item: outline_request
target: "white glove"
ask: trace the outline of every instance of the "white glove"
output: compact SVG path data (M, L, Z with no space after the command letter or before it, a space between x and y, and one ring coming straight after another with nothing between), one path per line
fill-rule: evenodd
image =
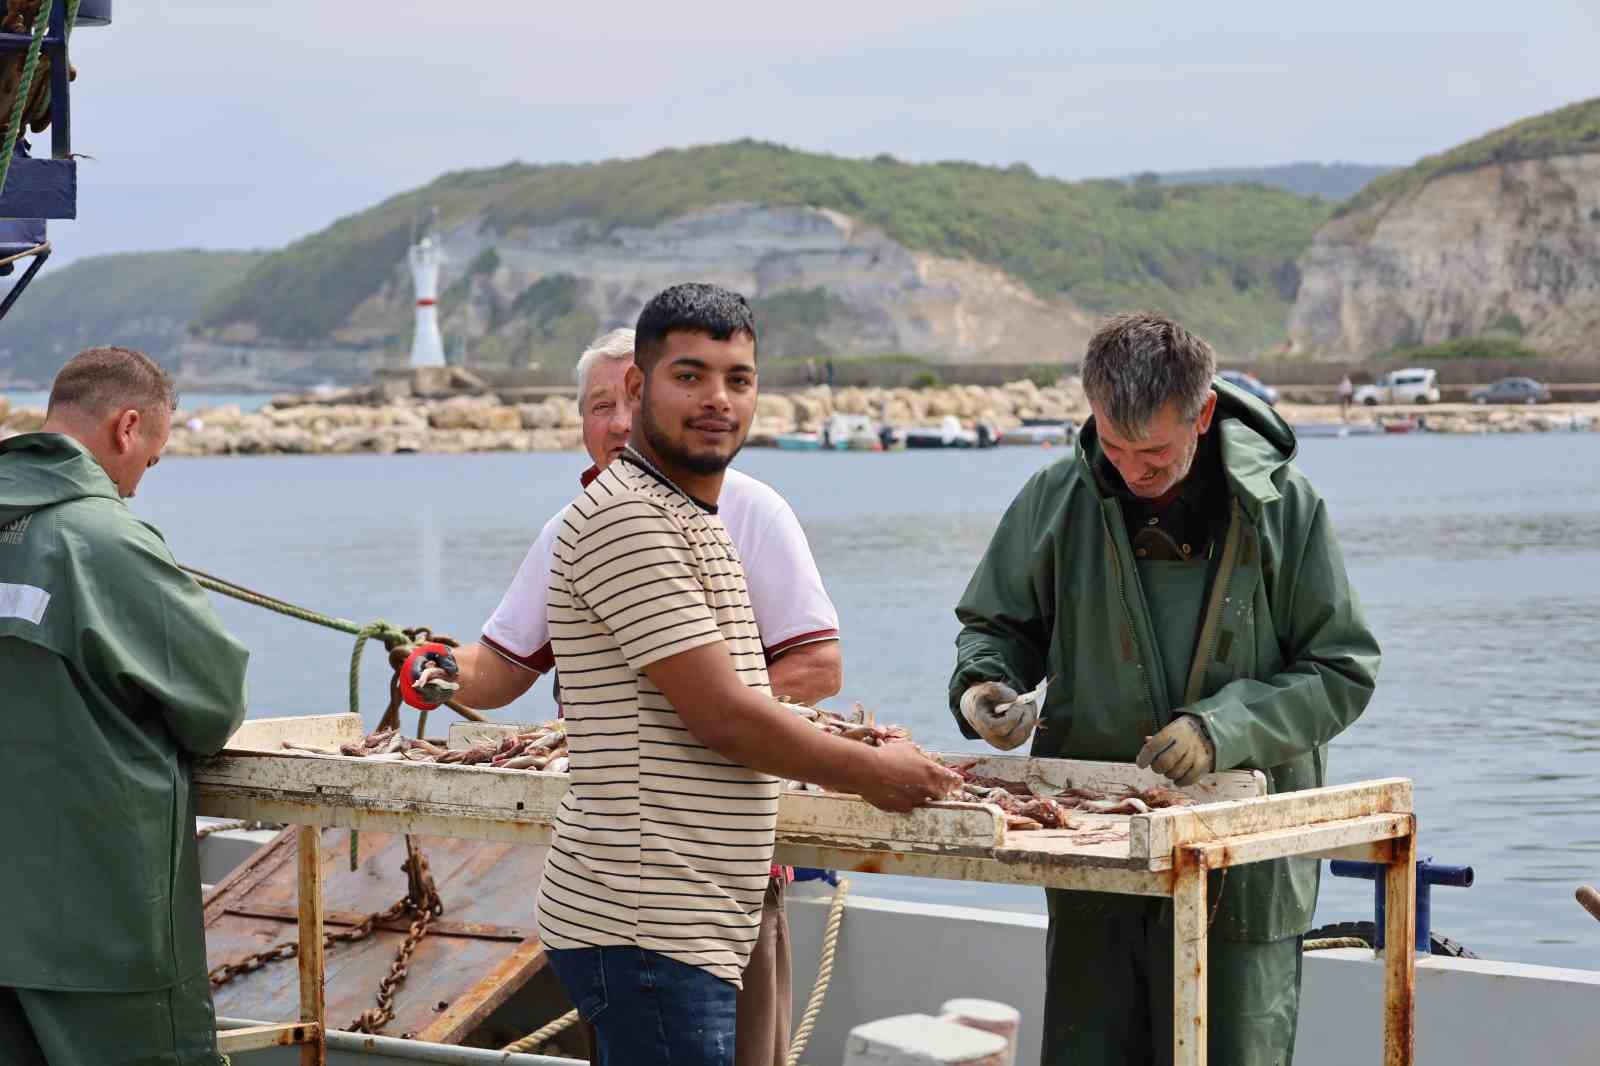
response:
M1001 682L984 682L969 687L960 700L961 715L984 740L1002 750L1010 750L1022 744L1032 733L1037 723L1039 708L1043 698L1043 687L1020 698L1012 688Z
M1151 768L1181 787L1192 784L1213 770L1215 762L1215 747L1198 717L1184 713L1152 737L1148 738L1135 760L1137 766Z

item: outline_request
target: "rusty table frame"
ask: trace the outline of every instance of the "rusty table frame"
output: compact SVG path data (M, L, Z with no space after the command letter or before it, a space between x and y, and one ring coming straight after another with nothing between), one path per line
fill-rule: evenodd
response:
M794 865L1171 898L1174 909L1174 1066L1205 1066L1207 1056L1208 871L1286 857L1347 858L1386 865L1384 1066L1410 1066L1414 1063L1416 826L1409 779L1388 779L1153 811L1126 819L1126 833L1112 845L1069 831L1004 833L950 847L923 834L938 815L968 825L993 808L923 809L908 817L875 813L864 835L841 834L836 824L780 820L777 859ZM378 764L356 760L294 759L263 753L199 764L195 774L198 814L279 822L299 826L300 1021L224 1032L218 1038L224 1052L300 1043L302 1066L325 1062L322 929L323 907L318 841L321 826L538 845L552 840L552 798L565 788L553 775L449 766ZM866 807L855 800L788 793L803 814L821 803ZM410 798L394 795L402 783L419 790Z

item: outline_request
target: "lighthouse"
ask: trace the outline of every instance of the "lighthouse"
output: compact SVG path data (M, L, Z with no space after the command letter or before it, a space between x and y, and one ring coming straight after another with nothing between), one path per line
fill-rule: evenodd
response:
M439 271L442 258L441 252L431 233L424 236L409 249L408 258L413 276L416 296L415 327L410 363L412 367L445 366L444 349L437 318L437 292Z

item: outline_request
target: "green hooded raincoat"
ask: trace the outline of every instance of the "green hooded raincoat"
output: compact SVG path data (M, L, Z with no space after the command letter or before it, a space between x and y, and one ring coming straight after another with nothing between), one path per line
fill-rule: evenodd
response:
M1132 762L1146 738L1170 722L1179 709L1201 718L1216 748L1216 770L1261 769L1275 793L1321 786L1325 782L1327 742L1358 718L1373 692L1380 651L1362 616L1322 499L1291 461L1296 451L1292 431L1271 408L1220 381L1213 432L1220 435L1220 455L1231 500L1228 532L1219 545L1194 646L1162 649L1118 503L1093 474L1102 455L1093 421L1084 426L1074 454L1034 475L1004 515L955 612L962 624L948 698L964 735L975 737L958 712L959 697L973 683L1000 679L1021 691L1052 678L1031 751L1036 756ZM1211 899L1222 896L1212 935L1235 941L1275 941L1307 932L1315 906L1320 866L1314 858L1250 864L1210 877ZM1051 901L1054 916L1076 921L1137 914L1144 900L1091 893L1058 893ZM1167 676L1188 676L1184 701L1169 699ZM1169 672L1164 659L1184 655L1187 670Z
M189 759L215 753L244 718L246 650L224 631L205 594L177 565L158 532L132 515L109 477L82 445L63 435L36 433L0 442L0 677L5 677L4 742L0 749L0 838L8 843L0 883L8 914L0 926L0 986L84 992L136 992L171 988L206 972Z

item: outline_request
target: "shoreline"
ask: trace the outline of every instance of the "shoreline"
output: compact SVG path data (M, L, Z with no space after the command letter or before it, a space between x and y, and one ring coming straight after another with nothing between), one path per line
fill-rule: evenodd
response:
M180 456L284 454L372 454L572 451L581 449L581 424L575 399L559 393L535 402L508 403L491 394L434 399L403 397L383 402L339 402L340 397L280 397L258 411L245 414L237 405L183 410L175 421L166 454ZM921 389L816 386L808 389L761 394L748 446L770 446L780 434L816 430L833 413L864 415L896 427L934 425L952 415L968 429L983 421L1003 433L1027 422L1082 422L1090 414L1076 377L1043 388L1026 379L1001 386L946 386ZM1496 406L1465 404L1351 408L1348 422L1354 432L1409 430L1454 434L1600 431L1600 403L1556 403L1533 406ZM1276 409L1291 426L1337 426L1344 422L1336 405L1283 402ZM0 396L0 438L35 430L43 423L44 411L35 407L14 408Z

